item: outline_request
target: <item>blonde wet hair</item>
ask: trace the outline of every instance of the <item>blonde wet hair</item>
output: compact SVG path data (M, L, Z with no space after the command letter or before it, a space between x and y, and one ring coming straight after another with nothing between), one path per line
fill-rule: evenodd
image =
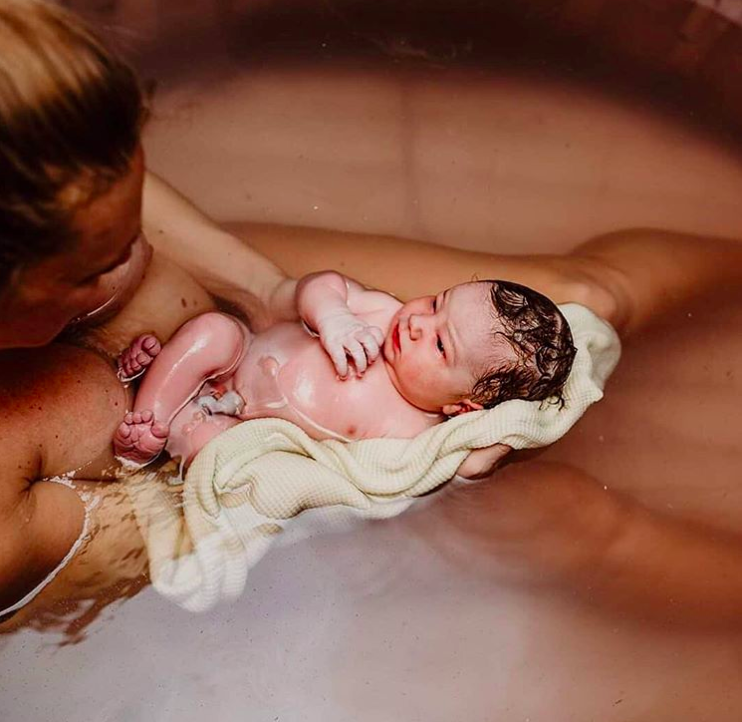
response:
M17 269L66 249L76 240L72 220L75 213L128 173L147 111L141 86L134 69L102 42L84 21L55 4L38 0L2 0L0 7L0 195L0 293L6 288Z

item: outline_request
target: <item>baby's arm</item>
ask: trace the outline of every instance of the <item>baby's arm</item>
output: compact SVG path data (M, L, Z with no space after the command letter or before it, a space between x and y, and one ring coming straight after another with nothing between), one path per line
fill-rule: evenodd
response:
M140 464L147 463L156 457L166 444L172 419L197 393L207 380L232 372L242 358L247 339L247 331L235 318L219 313L207 313L196 317L184 324L154 358L145 375L131 411L115 434L114 445L117 455Z
M379 292L368 290L356 282L334 271L326 271L305 276L299 281L296 291L296 300L298 313L307 326L318 334L323 347L331 358L340 377L345 378L348 373L348 355L352 358L359 376L378 357L384 340L383 330L369 324L354 313L353 309L360 311L366 310L364 302L378 296Z

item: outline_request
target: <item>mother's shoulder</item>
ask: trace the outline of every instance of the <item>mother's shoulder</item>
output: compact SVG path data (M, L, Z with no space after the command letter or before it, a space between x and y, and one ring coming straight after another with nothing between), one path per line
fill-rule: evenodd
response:
M65 418L71 423L86 425L89 420L126 404L126 391L118 380L111 362L95 352L63 343L54 343L42 348L9 350L0 351L0 417L6 422L26 416L53 418Z
M35 455L41 453L43 475L62 473L94 459L109 448L111 435L123 416L128 403L128 392L118 380L111 363L92 351L56 342L42 349L3 351L0 355L0 464L21 452L26 456L33 450Z
M8 397L25 396L43 391L47 394L56 392L65 381L84 386L113 374L112 365L98 354L90 350L64 343L53 343L41 348L4 350L0 352L0 388L2 392L0 403Z

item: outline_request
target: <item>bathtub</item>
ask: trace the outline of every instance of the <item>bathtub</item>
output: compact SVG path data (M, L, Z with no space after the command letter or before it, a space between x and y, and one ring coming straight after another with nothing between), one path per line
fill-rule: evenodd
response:
M144 138L149 165L220 222L278 223L405 236L472 249L509 253L563 252L594 235L626 227L653 227L742 238L742 156L733 136L742 116L737 100L740 4L736 2L585 2L470 3L192 0L188 3L115 0L108 3L68 2L112 31L155 87L154 114ZM452 722L686 720L736 721L742 718L740 626L730 622L677 623L669 598L667 615L625 598L598 604L587 585L552 578L514 563L510 546L450 550L430 498L411 513L385 522L364 522L271 550L251 575L243 598L203 615L189 615L147 589L107 609L73 639L51 629L22 630L0 639L0 718L9 722L52 720L131 721ZM605 399L565 439L540 455L590 473L605 493L672 519L734 533L742 522L742 487L739 483L742 307L733 293L690 305L630 341ZM627 550L629 560L651 558L659 550L638 544ZM574 545L586 543L575 528Z

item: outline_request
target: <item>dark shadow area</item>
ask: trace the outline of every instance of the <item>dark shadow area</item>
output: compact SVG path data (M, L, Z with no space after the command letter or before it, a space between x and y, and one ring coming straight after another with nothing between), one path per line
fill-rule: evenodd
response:
M329 65L349 68L389 66L422 67L432 70L465 69L470 71L498 69L569 78L618 96L639 97L699 130L711 131L726 143L735 143L742 116L742 85L737 81L742 64L742 29L712 10L686 0L663 2L640 0L579 2L560 0L527 0L523 2L487 0L289 0L242 8L228 0L217 2L215 27L166 21L179 18L177 7L166 8L162 25L171 29L164 41L170 52L164 53L162 39L155 44L129 37L123 40L143 72L177 78L226 49L230 58L250 67L267 65Z

